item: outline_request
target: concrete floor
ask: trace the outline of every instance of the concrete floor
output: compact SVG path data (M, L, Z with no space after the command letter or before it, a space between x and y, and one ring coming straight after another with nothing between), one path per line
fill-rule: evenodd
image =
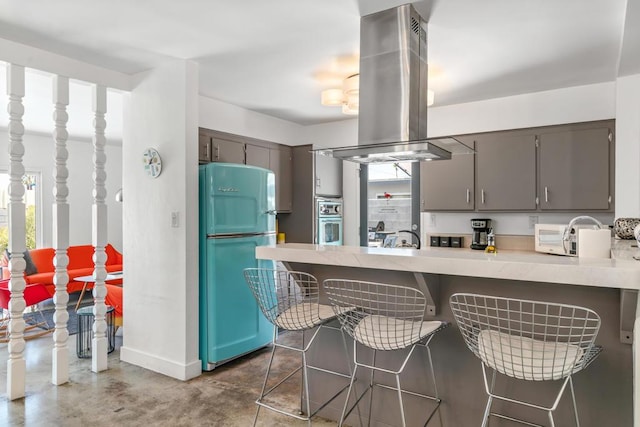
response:
M91 359L78 359L75 354L75 335L69 338L70 362L70 382L61 386L51 385L51 350L53 346L51 335L28 341L25 352L27 367L26 398L9 402L6 393L8 344L0 344L0 425L17 426L161 426L251 426L256 408L254 402L260 391L271 348L260 350L186 382L181 381L120 361L119 348L123 341L120 330L116 342L116 350L109 355L109 370L98 374L91 373ZM303 426L307 423L262 409L258 421L259 426ZM298 379L280 395L274 396L274 400L294 411L299 402L297 391ZM289 357L285 356L277 369L286 369L298 363L299 357L295 355ZM329 426L337 423L314 417L313 426Z

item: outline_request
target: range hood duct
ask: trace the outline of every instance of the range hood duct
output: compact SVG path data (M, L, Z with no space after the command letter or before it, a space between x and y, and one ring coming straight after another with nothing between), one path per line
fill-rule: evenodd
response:
M362 17L360 29L360 68L358 146L315 150L320 153L342 159L363 163L431 160L451 159L451 152L474 152L459 141L451 137L432 139L427 139L427 48L426 23L410 3L394 8Z

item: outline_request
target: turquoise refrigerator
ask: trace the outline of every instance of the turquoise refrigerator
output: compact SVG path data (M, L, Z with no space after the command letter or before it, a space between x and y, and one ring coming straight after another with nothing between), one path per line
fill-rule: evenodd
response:
M273 336L273 326L262 314L244 279L243 270L250 267L260 267L273 268L273 262L257 260L254 255L256 246L275 245L275 181L273 172L261 168L239 164L212 163L199 166L199 247L199 321L200 354L203 370L211 370L223 363L260 348L270 343Z

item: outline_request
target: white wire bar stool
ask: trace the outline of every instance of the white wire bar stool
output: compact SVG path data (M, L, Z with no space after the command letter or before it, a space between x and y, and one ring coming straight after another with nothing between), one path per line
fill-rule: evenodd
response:
M429 399L435 402L434 408L429 414L425 425L430 421L440 405L429 343L436 333L448 326L448 322L434 321L424 321L426 299L420 290L411 287L344 279L327 279L322 284L344 331L353 338L354 369L351 378L349 389L339 424L341 427L349 415L365 395L369 392L369 408L371 408L374 386L393 390L397 392L403 427L407 425L402 393ZM426 347L433 384L434 397L402 389L400 377L417 345ZM379 351L391 351L411 348L397 369L388 369L376 365L376 356ZM352 407L348 409L350 399L353 390L358 368L366 368L371 370L368 388L356 400ZM374 374L377 371L395 375L395 387L374 382ZM370 363L358 360L358 343L373 350L373 355ZM369 410L369 425L372 410Z
M309 369L336 375L346 379L350 378L350 368L346 343L343 332L341 333L349 375L315 366L308 365L306 353L312 345L320 330L324 328L339 330L339 328L327 324L336 317L330 305L320 304L318 281L314 276L304 272L259 268L249 268L244 270L244 277L263 314L275 326L270 358L260 395L256 401L257 407L253 425L256 425L261 407L304 421L311 425L311 418L344 391L347 387L346 380L344 387L311 413L308 374ZM299 413L295 414L267 403L264 399L281 385L302 369L302 383L300 391L301 408ZM276 348L280 348L301 353L302 363L271 387L267 388ZM278 342L278 329L302 332L315 329L307 343L303 338L299 347ZM302 408L304 397L306 395L306 406Z
M580 426L572 377L576 373L586 368L602 351L602 347L594 345L602 321L597 313L587 308L572 305L462 293L456 293L450 297L450 305L466 345L481 361L485 388L488 395L482 426L487 426L491 416L534 426L538 425L501 414L491 412L492 402L496 399L518 404L547 412L550 425L555 426L553 414L568 384L571 392L576 426ZM551 406L544 406L519 400L494 393L496 372L519 380L534 381L563 380L560 389ZM488 378L487 368L493 370L490 382Z

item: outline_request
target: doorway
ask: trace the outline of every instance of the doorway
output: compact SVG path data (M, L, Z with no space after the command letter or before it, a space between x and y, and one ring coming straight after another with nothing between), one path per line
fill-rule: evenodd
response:
M379 164L361 165L361 245L372 247L389 247L416 244L415 238L408 233L400 233L401 230L411 230L419 234L419 162L396 162Z

